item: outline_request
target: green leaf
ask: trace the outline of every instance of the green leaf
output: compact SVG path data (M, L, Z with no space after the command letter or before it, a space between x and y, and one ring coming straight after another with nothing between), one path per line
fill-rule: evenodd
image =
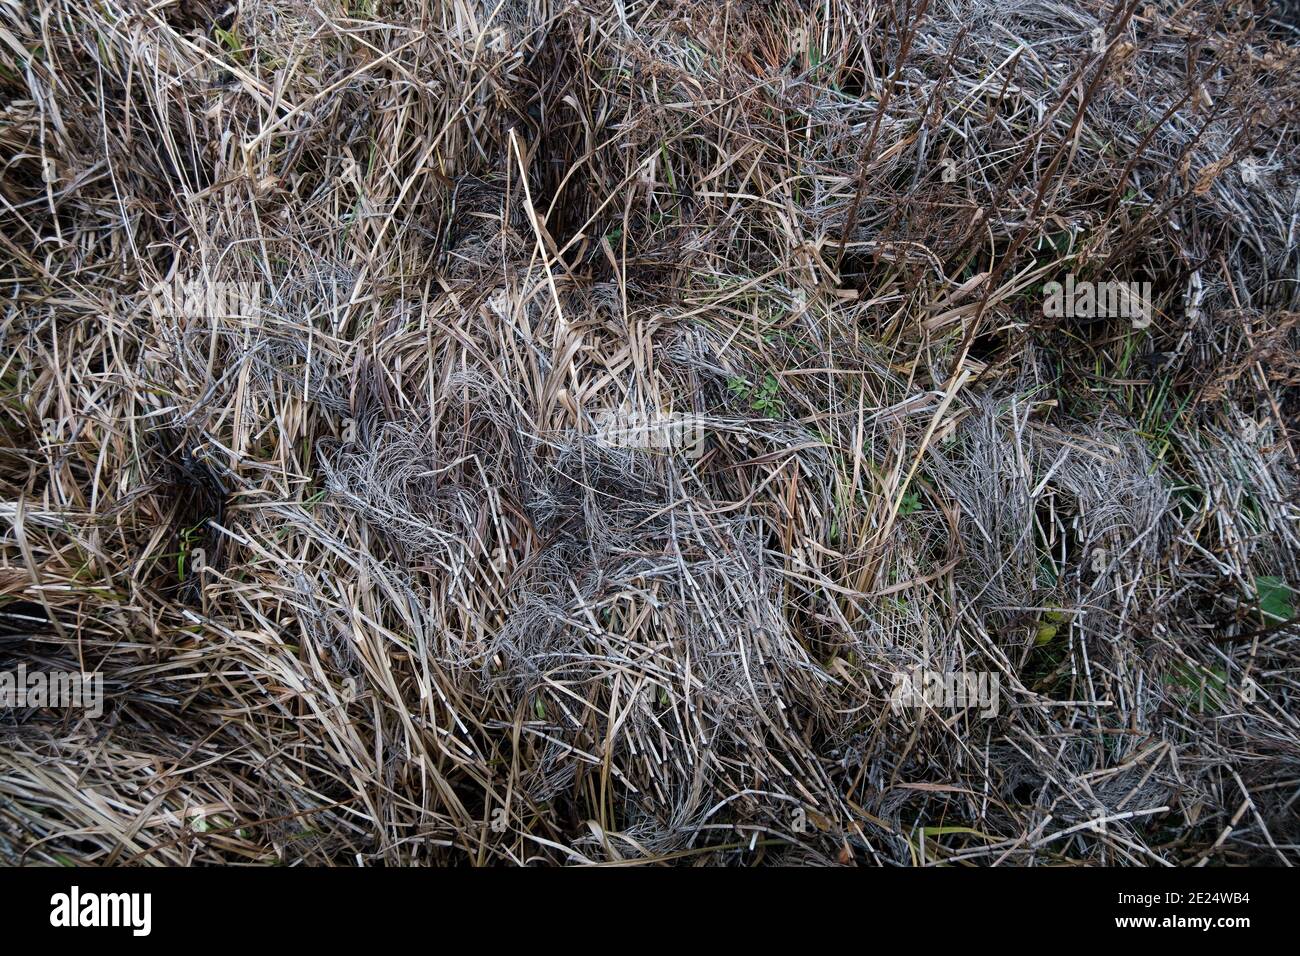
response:
M226 47L236 60L242 61L243 57L243 43L236 29L228 31L218 26L214 26L214 31L222 45Z
M1255 578L1255 584L1260 611L1267 617L1283 622L1291 620L1296 615L1293 600L1295 592L1282 578L1274 576L1264 576Z
M780 383L774 375L768 374L759 386L751 402L752 408L762 414L772 414L782 411L784 407L783 401L779 396Z
M1171 672L1164 676L1165 685L1189 700L1198 713L1206 710L1208 705L1213 704L1221 707L1226 701L1227 674L1225 668L1191 665L1181 661L1176 663Z
M1057 585L1059 578L1059 573L1055 563L1049 558L1040 556L1038 580L1041 587L1049 588L1053 588Z

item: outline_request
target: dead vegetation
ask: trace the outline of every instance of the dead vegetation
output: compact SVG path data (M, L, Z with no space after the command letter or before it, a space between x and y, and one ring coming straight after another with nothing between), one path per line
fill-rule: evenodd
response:
M0 859L40 864L805 863L933 864L1280 864L1300 861L1297 413L1298 216L1296 28L1264 3L935 0L689 3L108 0L0 0L0 664L102 672L104 716L41 708L0 709ZM889 706L896 675L917 668L997 674L999 713ZM1069 274L1084 280L1152 283L1150 319L1044 316L1041 287ZM611 445L595 423L613 410L689 415L704 437L690 452Z

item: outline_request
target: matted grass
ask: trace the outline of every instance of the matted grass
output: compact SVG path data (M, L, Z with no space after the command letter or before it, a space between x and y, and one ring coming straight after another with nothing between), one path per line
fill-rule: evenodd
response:
M35 708L0 709L0 859L33 864L488 864L499 863L1224 864L1300 862L1297 432L1298 168L1296 30L1264 3L1062 0L762 3L34 0L0 5L0 668L74 668L104 675L104 715ZM899 675L918 669L996 676L997 711L889 705ZM1043 285L1068 280L1152 284L1147 316L1045 315ZM612 440L600 423L661 414L687 426L662 448Z

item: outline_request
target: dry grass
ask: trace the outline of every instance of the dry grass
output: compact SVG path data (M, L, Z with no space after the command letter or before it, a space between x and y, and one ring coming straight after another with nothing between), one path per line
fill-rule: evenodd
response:
M1262 4L1016 0L774 3L191 0L0 0L0 509L0 663L102 672L108 697L102 719L42 709L0 710L0 859L45 864L783 863L1174 864L1300 862L1300 632L1277 608L1299 588L1297 34ZM895 674L913 667L997 673L1003 696L998 715L887 706ZM1154 321L1044 317L1040 286L1062 276L1153 283ZM593 424L614 408L688 414L704 428L702 455L619 447ZM152 293L177 279L257 291L258 307L187 310Z

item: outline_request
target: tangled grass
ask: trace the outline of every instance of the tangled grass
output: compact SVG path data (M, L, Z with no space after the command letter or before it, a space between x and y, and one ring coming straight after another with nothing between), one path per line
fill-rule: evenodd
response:
M801 863L1190 865L1300 862L1298 397L1300 148L1295 10L1210 0L835 0L713 3L480 0L0 0L0 392L0 663L103 674L104 716L29 707L0 709L0 859L45 864ZM1148 319L1044 315L1042 285L1065 278L1152 283ZM898 674L915 670L994 674L1002 691L998 712L889 705ZM690 448L647 449L609 441L600 416L677 414L703 436Z

